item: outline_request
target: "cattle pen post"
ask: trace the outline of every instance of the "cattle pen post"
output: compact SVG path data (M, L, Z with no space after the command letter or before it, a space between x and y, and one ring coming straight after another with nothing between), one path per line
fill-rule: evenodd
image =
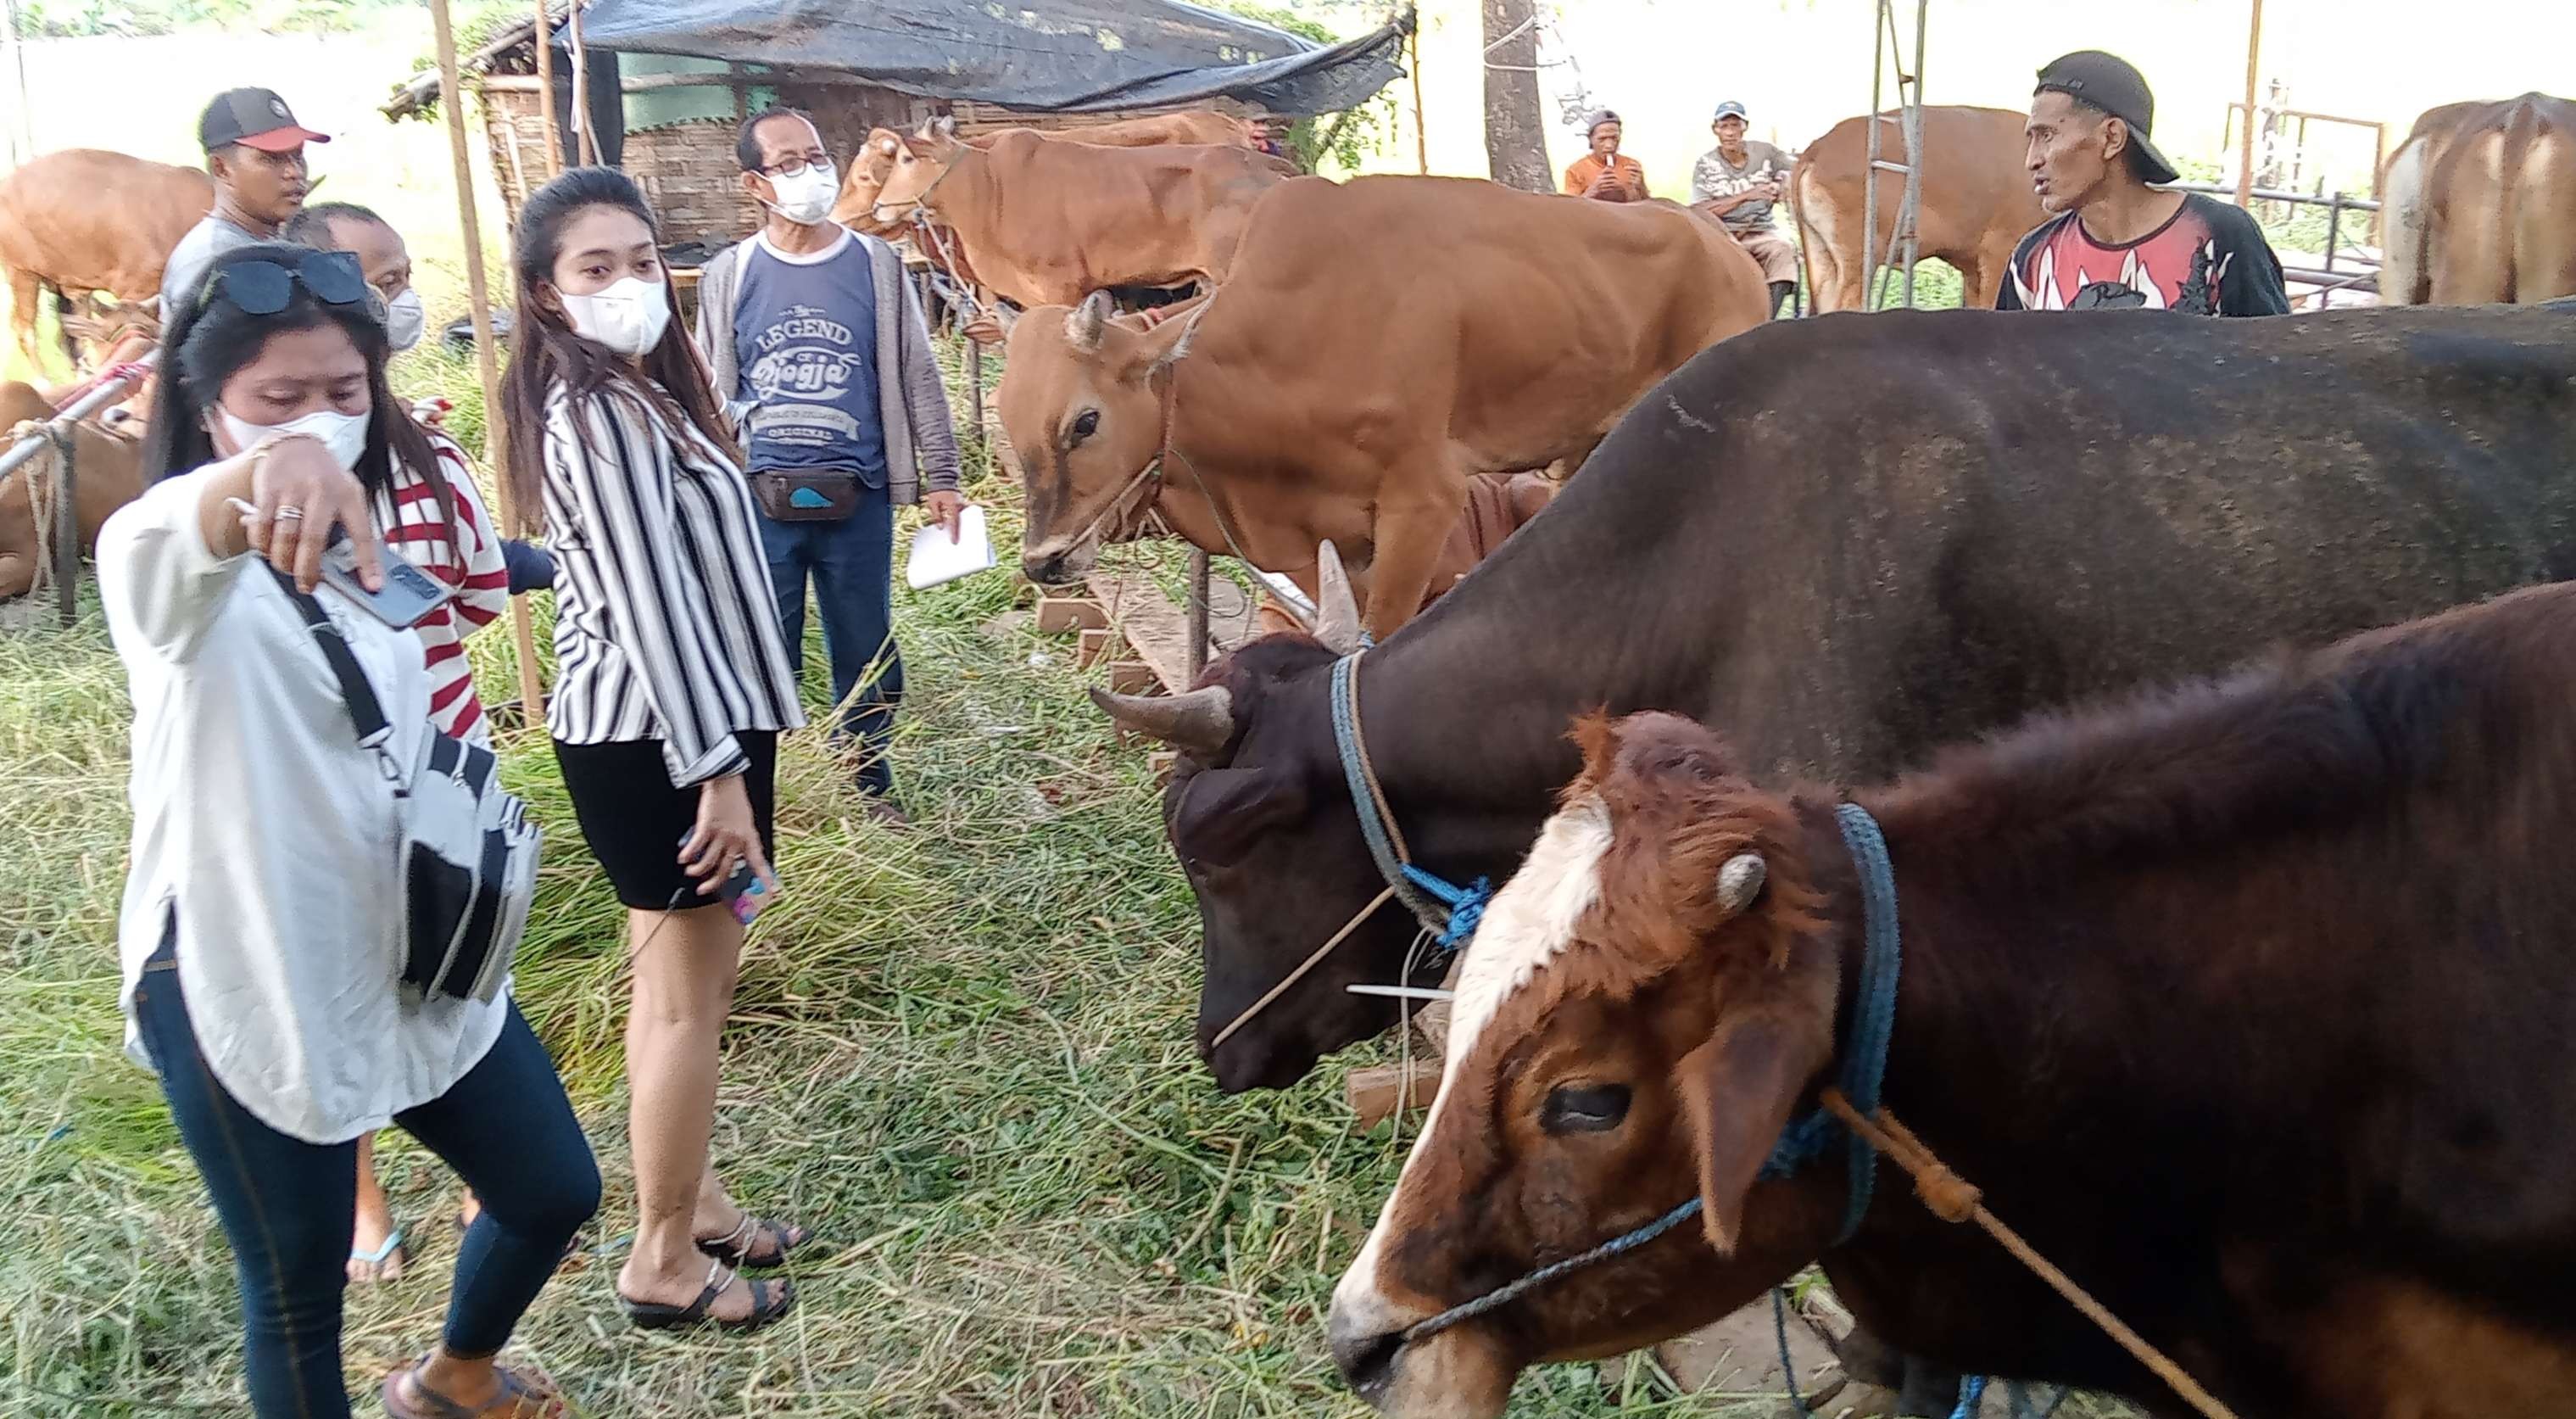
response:
M447 102L443 106L450 139L480 385L484 401L485 457L493 471L503 536L518 537L524 529L505 469L506 438L501 414L500 381L478 214L475 202L458 61L448 0L430 0L437 60ZM524 595L509 597L520 688L521 724L542 724L544 713L543 687L538 674L532 624Z
M538 104L545 137L544 171L548 180L560 174L562 167L562 141L553 88L552 36L550 30L549 0L535 0L534 11L533 50L538 80ZM451 102L460 101L451 91Z
M2259 96L2259 69L2263 0L2251 0L2244 107L2246 119L2240 135L2240 168L2237 185L2237 206L2250 210L2254 183L2254 134Z
M1917 0L1913 64L1909 73L1896 21L1895 0L1878 0L1873 30L1873 68L1864 187L1862 294L1865 309L1885 307L1889 281L1901 269L1901 302L1910 309L1914 299L1914 268L1919 258L1919 214L1921 183L1923 73L1929 0ZM1906 148L1904 163L1883 159L1885 74L1891 55L1895 62L1900 132ZM1902 174L1905 182L1884 250L1879 247L1877 229L1879 178L1879 173Z

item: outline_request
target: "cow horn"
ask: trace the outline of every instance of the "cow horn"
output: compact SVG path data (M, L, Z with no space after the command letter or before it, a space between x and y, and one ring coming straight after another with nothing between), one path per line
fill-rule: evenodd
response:
M1315 638L1337 654L1347 655L1359 652L1363 644L1362 620L1349 578L1335 545L1328 540L1319 544Z
M1222 686L1210 686L1173 696L1141 696L1117 694L1095 686L1088 691L1095 704L1123 728L1150 736L1174 747L1205 756L1219 754L1232 737L1231 691Z
M1724 863L1718 875L1717 889L1720 902L1731 913L1740 912L1747 908L1760 893L1767 879L1767 865L1760 855L1748 852L1736 855Z
M1096 291L1087 296L1068 316L1066 322L1066 338L1075 351L1085 354L1097 353L1101 347L1106 324L1112 308L1112 298L1107 291Z

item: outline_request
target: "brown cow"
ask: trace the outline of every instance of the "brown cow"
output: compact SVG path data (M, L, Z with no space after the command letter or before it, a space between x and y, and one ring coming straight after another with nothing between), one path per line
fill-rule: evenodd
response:
M1961 271L1964 304L1972 309L1993 307L2016 243L2045 220L2024 167L2024 113L1979 107L1926 106L1923 112L1922 171L1917 229L1919 256L1940 258ZM1820 312L1867 309L1867 257L1862 250L1868 158L1867 119L1856 117L1840 122L1806 148L1792 171L1788 196L1791 211L1799 226L1815 308ZM1886 257L1903 195L1904 175L1881 172L1878 184L1878 212L1874 249ZM1903 163L1906 143L1894 110L1883 118L1882 160Z
M53 531L51 500L55 486L56 455L47 451L0 480L0 601L23 595L32 589L40 570L36 554L40 546L49 544ZM74 426L76 504L80 550L89 551L104 520L142 492L140 440L109 432L86 420ZM43 395L25 383L0 383L0 436L28 421L50 420L56 411ZM34 500L38 490L45 494L47 521L41 532L36 523ZM0 447L11 446L16 440L0 437Z
M1004 132L1032 132L1042 139L1122 148L1182 145L1257 147L1249 124L1213 111L1193 110L1066 129L1003 129L959 140L969 147L987 151ZM909 228L901 217L880 220L873 209L904 145L903 135L889 128L875 128L868 135L859 152L850 157L831 220L863 233L889 239Z
M2439 1419L2565 1412L2576 1369L2576 1312L2534 1263L2576 1255L2576 1076L2561 1059L2576 1018L2576 886L2560 860L2576 829L2576 585L2524 591L2096 713L2046 718L1858 798L1881 827L1903 936L1881 1066L1884 1104L2040 1253L2241 1415ZM1333 1350L1354 1384L1389 1415L1498 1415L1516 1372L1533 1361L1625 1350L1723 1313L1819 1259L1843 1302L1885 1340L1957 1370L2121 1392L2162 1415L2187 1413L2178 1396L1975 1227L1941 1221L1888 1162L1853 1219L1840 1137L1781 1178L1766 1162L1826 1084L1857 1077L1837 1052L1863 1015L1863 875L1834 791L1757 789L1718 737L1687 719L1653 714L1580 728L1587 764L1465 956L1434 1113L1332 1307ZM1424 1319L1696 1200L1696 1221L1450 1329L1406 1339Z
M66 296L105 291L123 302L148 302L157 296L166 259L179 241L213 206L213 185L206 173L101 150L71 149L43 155L0 180L0 267L6 267L10 284L13 321L20 349L33 364L39 290L51 289L67 309Z
M1332 542L1364 586L1367 628L1384 638L1422 606L1473 475L1577 463L1644 392L1705 347L1765 322L1768 300L1758 264L1714 226L1672 207L1621 206L1521 193L1481 180L1377 176L1342 184L1306 177L1278 185L1257 209L1230 280L1188 313L1145 329L1107 318L1106 301L1027 312L1013 333L997 402L1028 487L1023 567L1036 582L1063 582L1087 569L1105 530L1124 524L1139 499L1153 499L1176 531L1211 553L1231 553L1316 590L1319 542Z
M2382 304L2536 303L2576 293L2576 102L2529 92L2513 100L2449 104L2424 113L2389 162L2381 187L2385 205L2385 255L2378 288Z
M1245 148L1198 146L1115 148L1046 139L1025 128L998 134L989 150L970 147L944 124L906 142L872 209L879 221L909 216L916 208L955 233L962 254L989 288L1025 307L1078 302L1091 292L1115 286L1154 286L1223 280L1254 203L1294 170L1282 161Z

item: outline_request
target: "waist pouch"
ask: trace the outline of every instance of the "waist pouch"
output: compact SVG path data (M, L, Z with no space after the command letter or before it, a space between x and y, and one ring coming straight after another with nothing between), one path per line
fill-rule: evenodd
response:
M748 480L757 505L766 516L778 522L810 522L846 520L858 511L861 501L859 478L846 470L773 470L753 473Z

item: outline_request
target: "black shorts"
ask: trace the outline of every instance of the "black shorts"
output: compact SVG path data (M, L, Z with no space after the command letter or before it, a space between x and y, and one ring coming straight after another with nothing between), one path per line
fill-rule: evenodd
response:
M657 911L708 905L715 899L702 895L679 862L678 851L697 823L700 788L671 788L660 741L646 740L579 745L555 741L556 756L584 838L627 908ZM749 761L743 779L764 853L774 852L772 828L776 737L773 731L738 731L735 737Z

